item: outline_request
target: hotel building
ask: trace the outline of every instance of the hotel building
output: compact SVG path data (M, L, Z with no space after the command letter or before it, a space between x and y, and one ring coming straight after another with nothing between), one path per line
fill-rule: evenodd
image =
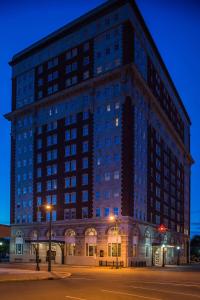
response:
M190 173L192 161L190 153L190 128L191 122L181 99L135 2L130 0L109 0L100 6L15 55L10 63L12 70L12 111L5 116L11 123L11 242L10 253L11 261L35 261L35 246L39 244L39 256L42 262L46 262L48 254L49 224L50 214L45 208L46 203L52 204L52 252L55 263L86 265L97 265L114 261L117 257L124 266L139 265L162 265L164 259L166 264L175 264L178 258L182 264L189 261L190 215ZM166 227L166 231L159 230L161 223ZM116 223L109 220L111 215L115 216Z

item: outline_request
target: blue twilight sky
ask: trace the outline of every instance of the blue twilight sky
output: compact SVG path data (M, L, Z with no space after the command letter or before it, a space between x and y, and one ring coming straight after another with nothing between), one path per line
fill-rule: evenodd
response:
M191 136L191 151L196 163L192 169L191 202L191 214L192 234L200 233L200 200L199 196L200 176L200 127L199 123L200 105L199 91L200 83L200 1L196 0L136 0L148 27L166 64L169 71L188 111L192 121ZM1 38L0 43L0 138L1 142L0 149L0 223L9 223L9 196L10 150L10 127L8 122L3 118L3 114L10 111L11 103L11 72L8 62L14 54L36 41L100 4L106 1L101 0L37 0L8 0L4 1L0 1L0 34Z

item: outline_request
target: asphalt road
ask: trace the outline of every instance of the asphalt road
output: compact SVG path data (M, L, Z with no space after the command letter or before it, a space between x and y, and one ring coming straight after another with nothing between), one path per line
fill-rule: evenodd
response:
M0 300L65 300L69 299L80 300L120 300L143 299L156 300L161 299L174 300L179 299L183 300L190 299L200 299L200 272L189 269L167 269L163 270L159 269L136 269L132 270L128 269L120 270L103 269L95 268L65 268L56 269L62 272L68 271L72 273L71 277L59 280L52 280L17 282L5 282L0 283Z

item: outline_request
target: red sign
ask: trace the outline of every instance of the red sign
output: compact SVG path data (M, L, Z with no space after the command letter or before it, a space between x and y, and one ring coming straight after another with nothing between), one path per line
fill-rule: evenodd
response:
M162 224L158 227L158 231L161 233L165 233L167 231L167 227L163 224Z

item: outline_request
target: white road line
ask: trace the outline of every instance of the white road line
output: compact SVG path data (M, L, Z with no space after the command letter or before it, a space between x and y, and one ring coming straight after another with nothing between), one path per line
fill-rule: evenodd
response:
M81 278L75 277L68 277L68 279L73 280L96 280L94 279L89 278L85 278L83 277L84 278L79 277Z
M187 293L177 292L169 291L158 289L147 288L134 286L129 286L130 288L137 289L147 290L152 291L164 293L171 294L181 295L193 297L200 298L200 295L191 294Z
M66 298L80 300L87 300L85 298L81 298L70 296L65 296Z
M141 298L145 299L158 300L163 300L160 298L156 298L145 296L143 296L135 294L122 292L118 292L111 290L104 290L104 289L100 291L104 292L111 293L115 294L128 296Z
M169 285L181 286L190 287L195 287L200 288L200 282L199 284L197 283L193 284L195 283L188 283L190 282L184 283L168 282L159 282L155 281L157 282L153 281L155 282L149 281L132 281L130 282L137 283L145 283L150 284Z

